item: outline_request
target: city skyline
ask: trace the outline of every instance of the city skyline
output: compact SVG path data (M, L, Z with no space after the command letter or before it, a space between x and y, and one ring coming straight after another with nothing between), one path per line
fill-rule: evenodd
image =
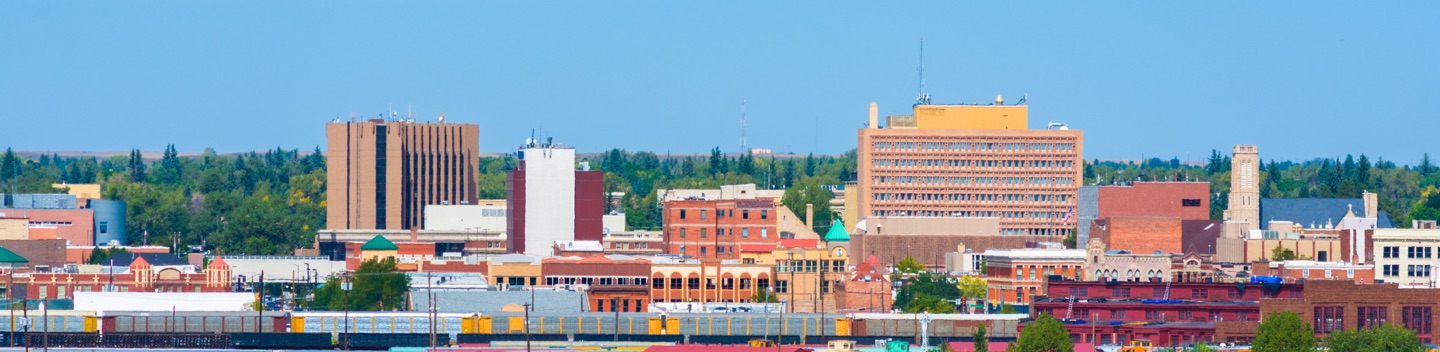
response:
M1425 33L1437 33L1436 4L1263 4L1238 9L1156 4L1102 10L1081 4L1017 5L923 3L881 7L855 3L814 4L578 4L539 10L512 4L448 3L420 8L378 3L196 6L176 2L132 6L101 2L69 7L27 3L0 14L0 46L24 48L0 59L0 98L14 130L35 131L69 125L66 139L39 133L15 134L5 146L28 151L90 151L159 150L170 143L189 153L212 147L222 153L281 148L308 151L324 142L323 124L336 118L373 118L391 109L430 122L443 110L448 121L479 124L481 153L511 153L534 129L587 153L617 148L676 154L739 149L741 101L746 101L748 146L781 152L839 154L849 150L873 100L882 115L906 113L917 94L920 38L924 37L925 89L936 103L989 102L998 92L1010 103L1026 96L1034 113L1031 128L1062 121L1088 134L1086 160L1134 160L1151 157L1196 162L1239 143L1260 145L1263 159L1298 161L1363 153L1410 166L1435 148L1416 144L1426 136L1422 126L1440 111L1440 102L1424 98L1440 92L1437 49L1422 45ZM1318 143L1368 135L1364 143Z

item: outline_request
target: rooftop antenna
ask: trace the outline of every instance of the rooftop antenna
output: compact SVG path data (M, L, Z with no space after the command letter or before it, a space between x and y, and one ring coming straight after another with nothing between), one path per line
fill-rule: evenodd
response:
M747 143L746 136L746 99L742 98L742 102L740 118L740 148L739 153L744 154L748 150L746 144Z
M926 105L930 104L930 96L925 92L924 69L924 64L923 37L920 38L919 55L919 64L917 68L918 76L918 94L916 102L916 105Z

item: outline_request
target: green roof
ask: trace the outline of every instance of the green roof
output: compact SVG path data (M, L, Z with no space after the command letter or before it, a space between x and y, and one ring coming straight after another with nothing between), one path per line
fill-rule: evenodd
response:
M851 238L845 230L842 222L836 221L832 225L828 232L824 235L823 239L827 242L848 242Z
M21 264L28 263L27 259L7 249L0 247L0 263Z
M370 250L398 250L399 248L392 242L380 235L377 235L359 248L363 251Z

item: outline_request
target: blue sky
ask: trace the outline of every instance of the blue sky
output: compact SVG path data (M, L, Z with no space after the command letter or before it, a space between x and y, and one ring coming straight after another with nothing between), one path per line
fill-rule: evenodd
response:
M355 113L365 118L411 106L422 121L444 111L450 121L480 124L482 152L509 152L535 129L586 152L615 148L683 153L738 149L740 100L747 100L749 146L801 153L840 153L853 147L870 101L879 102L881 114L906 114L916 94L918 45L924 37L927 90L937 103L988 102L999 92L1012 101L1028 93L1033 129L1055 120L1085 131L1086 158L1127 159L1155 156L1197 160L1237 142L1259 144L1263 158L1300 159L1358 153L1414 164L1423 152L1440 155L1432 137L1440 114L1440 2L1144 2L1099 4L1092 2L626 2L23 2L0 3L0 126L0 145L23 150L91 151L160 150L169 142L190 153L210 147L226 153L281 147L310 150L324 142L323 122Z

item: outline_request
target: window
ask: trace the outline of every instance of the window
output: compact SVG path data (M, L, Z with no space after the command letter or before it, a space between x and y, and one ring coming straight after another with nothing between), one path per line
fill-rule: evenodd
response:
M1126 311L1122 309L1116 309L1110 311L1109 315L1109 319L1114 320L1124 320L1126 316Z
M99 224L99 232L102 234L107 234L108 232L108 221L101 221Z
M1399 270L1399 265L1383 265L1383 276L1387 276L1392 277L1400 275Z
M48 297L47 286L39 286L38 294L38 298L41 299L47 299Z
M1364 329L1379 327L1386 325L1388 316L1388 307L1375 306L1373 307L1358 307L1357 310L1358 327Z
M763 219L768 219L768 210L761 210L760 213L760 217L763 221Z
M707 218L707 211L705 210L700 210L700 220L706 220Z
M1113 288L1111 291L1111 296L1114 298L1130 298L1130 288Z
M749 278L741 278L739 282L739 288L742 289L750 289L751 287L751 279Z
M1088 298L1088 288L1084 287L1071 287L1069 291L1071 297L1080 298Z
M652 289L663 289L664 287L664 281L662 280L654 280L652 283Z
M707 278L705 279L706 289L715 289L716 286L714 278Z
M685 219L687 214L687 211L684 209L680 209L679 212L679 219Z
M1230 299L1238 299L1242 298L1241 295L1240 291L1237 289L1229 289L1229 295L1228 295Z
M769 280L767 279L758 279L756 280L757 288L760 290L764 290L768 288L769 288Z
M1383 258L1399 258L1399 246L1393 246L1391 247L1383 247Z
M742 210L742 219L749 219L749 210Z
M789 292L788 289L788 281L784 280L778 280L774 283L776 284L774 292L779 293L785 293Z
M1328 334L1335 331L1343 330L1344 306L1318 306L1314 308L1313 322L1312 325L1315 334Z
M1191 289L1191 299L1208 299L1209 297L1208 289Z
M687 235L688 229L684 228L680 228L682 229L679 229L679 238L681 239L685 239Z
M1402 308L1402 320L1405 328L1414 331L1418 334L1427 334L1431 333L1432 307L1407 306ZM42 285L41 291L43 295L44 289Z
M1407 276L1412 277L1430 277L1430 265L1407 265Z
M699 256L703 257L707 255L707 247L700 247L699 250Z
M701 228L699 232L699 237L703 239L703 238L707 238L708 234L708 229L704 228Z
M683 288L682 285L682 279L680 278L671 278L670 281L670 288L673 289L679 289Z
M1166 298L1166 289L1164 288L1154 288L1153 291L1152 298L1157 299L1162 299Z
M1182 206L1185 207L1197 207L1201 206L1201 200L1199 199L1182 199Z
M762 228L760 234L761 238L768 238L768 229L764 228Z
M742 231L742 235L741 233L742 238L749 238L749 228L743 228Z
M734 278L723 278L722 281L722 289L733 289L734 287Z
M699 289L700 287L700 279L698 278L688 278L687 283L688 288L691 289Z

